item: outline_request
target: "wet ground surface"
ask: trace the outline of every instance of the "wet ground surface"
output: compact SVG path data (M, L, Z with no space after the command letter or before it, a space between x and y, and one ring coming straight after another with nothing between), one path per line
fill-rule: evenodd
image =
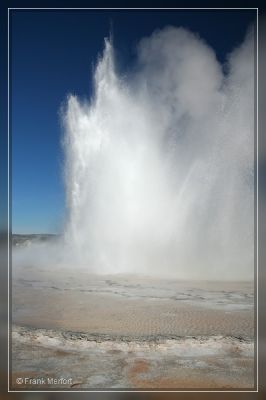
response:
M81 389L156 389L220 389L244 388L253 389L253 342L247 339L217 336L207 337L199 337L136 338L87 335L83 333L66 332L17 327L13 327L13 388L17 389L42 390L48 389L52 390L60 388L68 390ZM58 384L50 383L51 379L61 379L65 379L65 383ZM37 383L37 378L45 380L41 384ZM18 378L23 379L17 383Z
M13 272L13 286L12 375L14 388L35 390L37 386L41 390L62 388L67 390L88 389L140 389L239 388L253 389L254 381L254 313L253 284L249 282L189 282L146 277L117 275L109 276L90 275L84 272L75 275L71 271L38 269L29 267ZM44 377L42 382L30 380ZM58 378L71 379L62 383ZM16 383L19 377L23 381Z

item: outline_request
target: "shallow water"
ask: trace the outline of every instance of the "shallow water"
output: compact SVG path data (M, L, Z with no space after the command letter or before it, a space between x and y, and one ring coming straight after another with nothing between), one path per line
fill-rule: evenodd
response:
M236 335L253 337L254 313L253 283L249 282L229 282L185 281L144 277L129 275L94 275L83 272L76 275L69 271L33 269L29 267L15 272L13 283L13 322L17 324L49 329L55 328L94 333L101 333L133 335L207 335Z
M13 270L12 307L13 311L12 368L13 384L15 388L22 388L14 382L18 376L70 377L74 386L68 385L68 389L114 388L224 388L253 388L254 354L254 302L252 282L184 281L133 275L94 275L84 272L75 275L72 271L45 268L21 267ZM43 385L42 389L54 387L67 388L63 385ZM35 385L24 385L29 390L36 389Z

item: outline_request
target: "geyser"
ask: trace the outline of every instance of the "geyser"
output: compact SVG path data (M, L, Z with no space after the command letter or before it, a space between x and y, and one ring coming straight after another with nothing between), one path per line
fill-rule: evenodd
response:
M64 124L65 178L68 214L65 231L66 258L70 264L82 267L97 273L123 273L172 274L180 278L235 279L253 279L254 265L254 78L253 33L249 31L243 44L228 57L225 73L216 58L213 50L197 36L182 28L167 27L142 40L138 46L138 57L134 72L119 76L116 70L112 42L106 39L103 55L99 61L94 76L94 95L90 102L81 102L76 96L69 96L63 116Z

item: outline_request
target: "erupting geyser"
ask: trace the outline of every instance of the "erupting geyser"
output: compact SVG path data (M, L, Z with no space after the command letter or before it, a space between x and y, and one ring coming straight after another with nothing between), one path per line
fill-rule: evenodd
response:
M132 73L121 77L116 71L112 41L106 40L103 56L99 61L94 76L95 93L89 103L81 102L74 96L69 96L63 117L65 130L64 142L65 160L65 175L68 215L65 232L66 257L72 265L84 267L93 272L121 273L172 274L179 278L236 279L248 279L253 277L254 183L254 80L253 32L249 32L243 44L228 57L226 74L216 58L213 50L197 36L186 30L168 27L141 41L138 47L137 66Z
M134 65L127 73L119 71L112 40L106 39L103 53L94 72L94 88L89 102L70 95L61 110L63 126L64 175L66 195L66 216L62 235L12 235L12 296L11 313L12 341L10 382L12 389L36 389L36 385L19 377L30 371L31 376L55 376L55 382L46 382L45 387L88 390L132 390L140 388L166 390L209 388L214 389L225 388L254 390L254 353L254 133L254 41L252 28L241 45L230 54L225 65L219 64L213 50L196 35L182 28L168 27L139 42ZM68 383L61 384L56 376L63 371ZM33 363L32 353L40 355Z

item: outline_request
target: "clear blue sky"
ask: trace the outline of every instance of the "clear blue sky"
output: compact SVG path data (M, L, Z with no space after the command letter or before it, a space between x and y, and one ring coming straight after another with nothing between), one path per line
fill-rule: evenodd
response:
M69 92L82 97L89 97L91 93L91 81L92 67L103 48L103 40L109 33L111 23L113 28L114 40L119 66L123 72L134 60L136 43L144 36L150 35L155 29L162 28L167 25L182 26L198 33L215 50L218 60L224 63L226 54L242 42L248 26L256 17L255 11L203 11L89 11L38 11L16 10L11 12L11 109L12 171L12 225L13 233L46 233L61 232L64 215L64 189L62 179L62 165L63 157L60 144L62 133L60 125L59 108Z

